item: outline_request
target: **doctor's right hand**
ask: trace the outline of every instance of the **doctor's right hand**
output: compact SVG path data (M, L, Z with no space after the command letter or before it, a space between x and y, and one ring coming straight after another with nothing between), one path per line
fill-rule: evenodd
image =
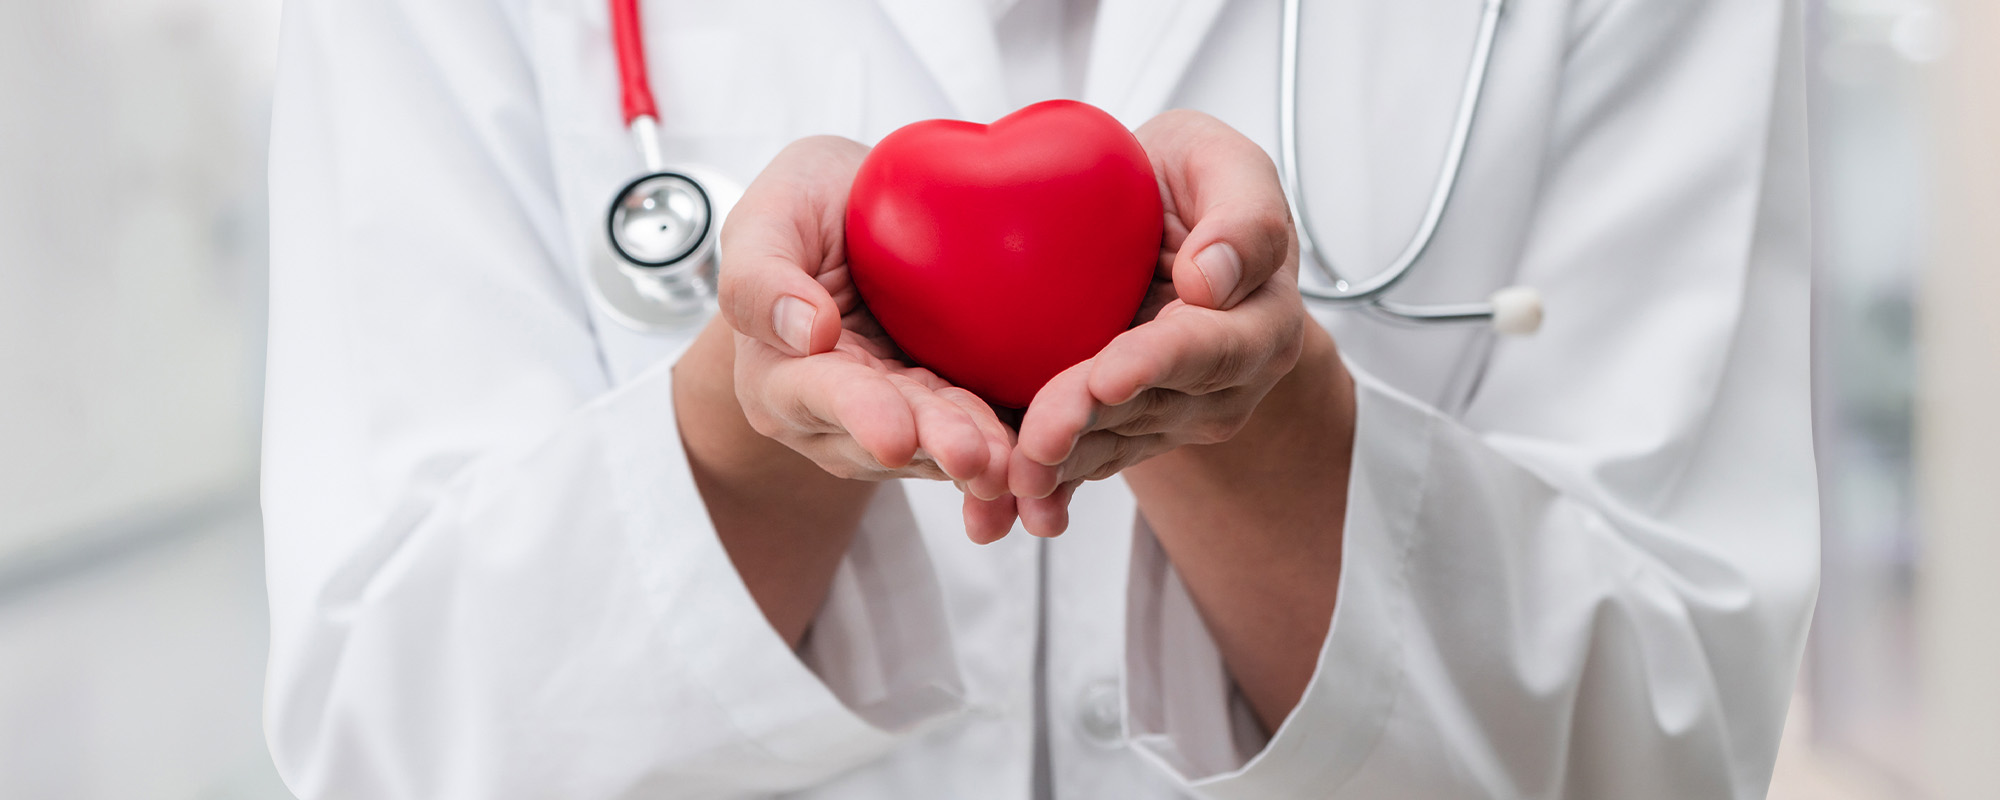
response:
M868 480L910 477L950 480L967 492L965 511L968 536L982 543L1003 537L1015 520L1015 503L1005 490L1014 435L978 397L907 361L861 302L845 264L844 221L849 187L868 149L861 144L835 137L815 137L796 142L781 152L750 186L729 217L721 236L720 316L735 332L734 384L737 400L753 429L807 457L832 476Z

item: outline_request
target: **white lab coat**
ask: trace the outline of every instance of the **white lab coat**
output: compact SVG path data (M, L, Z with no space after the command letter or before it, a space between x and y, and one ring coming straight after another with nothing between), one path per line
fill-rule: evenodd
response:
M1517 0L1510 6L1462 188L1430 258L1399 292L1404 300L1464 301L1517 281L1543 292L1549 319L1540 335L1496 344L1465 328L1409 330L1346 311L1323 315L1357 374L1360 407L1338 605L1311 687L1274 737L1246 728L1213 644L1121 482L1092 483L1078 494L1071 533L1046 544L1018 534L987 548L965 542L951 486L905 481L878 492L805 651L795 655L767 625L719 546L680 450L668 369L690 337L634 334L592 307L582 276L605 252L600 214L637 159L622 129L601 0L294 0L286 12L272 146L273 262L265 487L272 628L266 728L279 771L303 798L1033 797L1038 727L1049 755L1046 787L1063 798L1749 798L1763 795L1816 588L1816 526L1808 394L1808 272L1799 8L1784 0ZM747 182L787 140L821 132L872 140L909 121L943 115L988 120L1010 110L982 0L652 0L645 5L668 154ZM1361 271L1385 262L1414 226L1441 154L1478 9L1469 0L1342 0L1308 7L1304 165L1318 239ZM1084 96L1134 126L1170 105L1205 109L1274 148L1278 0L1102 0ZM1035 710L1038 649L1045 667L1042 721Z

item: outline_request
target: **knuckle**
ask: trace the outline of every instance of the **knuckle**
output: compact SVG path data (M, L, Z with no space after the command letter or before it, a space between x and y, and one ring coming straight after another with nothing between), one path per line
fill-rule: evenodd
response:
M739 270L721 270L718 275L717 294L717 305L725 322L732 328L741 331L743 322L746 318L744 278Z
M1284 372L1288 372L1297 364L1304 352L1305 335L1304 320L1295 318L1281 334L1270 361Z
M1108 469L1115 472L1124 465L1130 463L1139 452L1142 440L1138 437L1121 437L1114 442L1111 455L1104 464L1099 466L1098 471Z
M1217 444L1229 441L1239 434L1247 423L1247 415L1231 414L1226 416L1208 418L1195 424L1191 432L1196 443L1205 444Z
M1157 412L1139 412L1118 425L1109 429L1113 433L1123 436L1129 436L1155 432L1163 429L1165 421Z
M768 308L771 299L764 280L748 269L723 270L718 288L717 305L725 322L735 331L755 337L761 325L769 325ZM738 263L747 267L758 263L758 259L742 259Z
M786 150L792 152L819 152L842 149L851 144L851 140L833 134L816 134L799 138L787 146Z
M1261 218L1260 234L1263 241L1261 251L1266 253L1273 271L1290 256L1295 234L1288 205L1280 197L1277 202L1264 209Z
M1167 111L1161 115L1164 122L1193 129L1211 128L1220 123L1215 118L1203 112L1191 109L1180 108Z
M1123 436L1134 435L1156 431L1168 422L1163 404L1160 399L1161 391L1156 389L1144 390L1118 410L1122 412L1122 419L1115 425L1107 426L1104 430Z
M812 135L793 140L784 146L773 159L772 163L788 165L797 160L812 158L814 154L827 148L830 144L825 140L837 138L825 135Z
M1250 364L1251 358L1239 347L1226 347L1216 354L1204 367L1194 382L1195 394L1210 394L1233 387Z
M1142 436L1170 430L1180 425L1186 416L1185 401L1186 395L1175 392L1156 390L1144 394L1144 406L1114 432L1129 436Z
M761 406L750 404L744 404L743 409L746 420L755 432L765 437L781 441L788 428L777 416Z

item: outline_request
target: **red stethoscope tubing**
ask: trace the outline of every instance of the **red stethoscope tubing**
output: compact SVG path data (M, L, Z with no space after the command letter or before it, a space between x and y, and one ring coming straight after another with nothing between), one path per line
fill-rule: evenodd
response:
M648 77L645 47L639 13L639 0L610 0L610 16L620 78L623 116L627 126L640 117L658 118L657 106Z

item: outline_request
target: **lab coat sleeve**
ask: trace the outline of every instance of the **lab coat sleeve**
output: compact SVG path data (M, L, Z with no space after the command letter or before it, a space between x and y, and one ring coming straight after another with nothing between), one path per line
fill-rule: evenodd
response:
M1300 703L1269 740L1249 743L1247 759L1235 764L1212 648L1180 647L1178 660L1145 650L1201 624L1186 603L1176 603L1168 564L1139 545L1128 631L1129 720L1137 747L1210 798L1763 798L1817 588L1816 487L1810 434L1808 241L1799 8L1788 0L1614 0L1580 4L1553 127L1552 159L1519 280L1544 292L1550 317L1539 336L1501 342L1475 403L1457 420L1388 387L1354 364L1360 406L1337 608L1314 675Z
M527 4L377 0L301 0L286 7L272 141L273 262L264 488L271 623L265 730L277 766L290 788L305 799L736 797L808 786L886 753L912 728L955 709L961 690L937 583L900 488L885 484L868 510L815 637L817 658L840 678L825 681L768 626L719 544L681 449L667 362L615 388L605 375L563 229L532 63L525 55Z

